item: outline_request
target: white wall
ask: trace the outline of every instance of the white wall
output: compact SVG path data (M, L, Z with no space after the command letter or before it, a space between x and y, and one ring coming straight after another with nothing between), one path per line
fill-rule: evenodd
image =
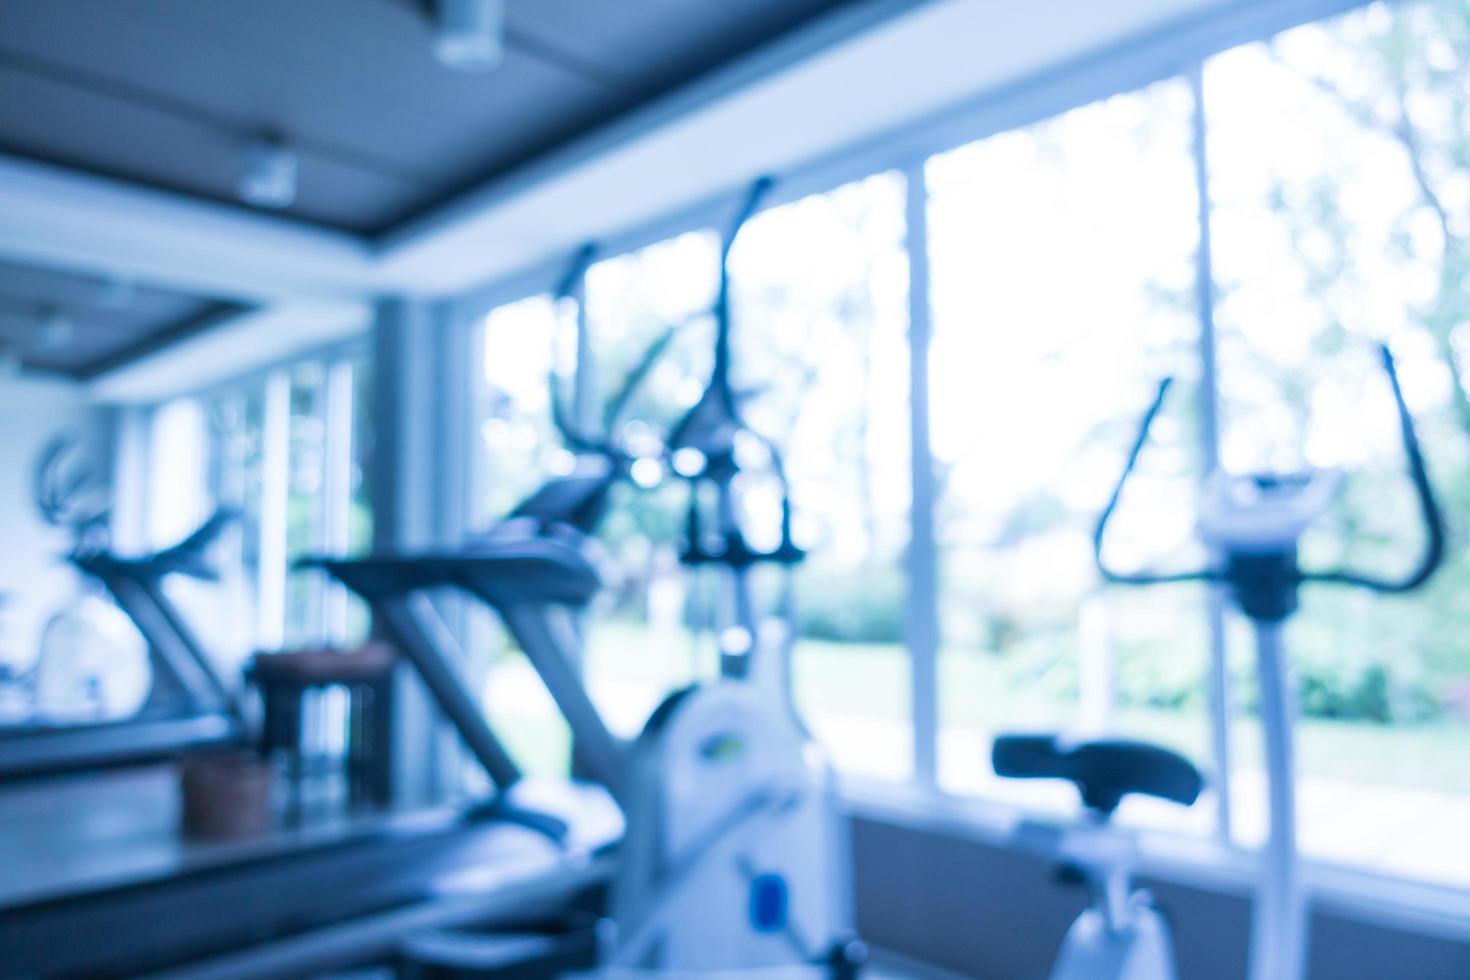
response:
M973 834L875 813L856 817L853 826L858 933L875 946L965 976L1012 980L1046 976L1070 922L1086 903L1080 889L1058 882L1053 863L1014 848L986 843ZM1414 927L1407 916L1349 909L1320 900L1311 914L1307 980L1353 980L1357 978L1470 978L1470 945L1455 925L1431 929L1426 921ZM1246 975L1250 927L1248 896L1203 883L1191 885L1141 879L1167 914L1174 933L1180 980L1237 980Z
M38 513L32 498L33 466L44 443L63 430L76 429L86 438L89 452L95 453L99 473L109 474L108 459L104 454L105 413L91 406L85 388L69 382L22 378L0 378L0 593L9 598L0 614L0 659L27 664L35 657L43 624L76 591L78 578L62 560L70 543L67 531L48 526Z

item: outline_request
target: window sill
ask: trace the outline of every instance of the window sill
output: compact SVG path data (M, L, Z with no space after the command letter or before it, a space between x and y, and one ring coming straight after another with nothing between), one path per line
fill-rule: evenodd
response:
M1318 910L1339 917L1470 944L1470 891L1305 860L1302 878ZM1022 820L1062 827L1066 822L993 799L958 797L911 782L899 783L848 775L841 779L843 795L853 815L915 830L1002 848L1014 846L1014 834ZM1247 897L1253 889L1259 857L1214 838L1200 838L1162 831L1118 831L1136 834L1139 873L1160 881Z

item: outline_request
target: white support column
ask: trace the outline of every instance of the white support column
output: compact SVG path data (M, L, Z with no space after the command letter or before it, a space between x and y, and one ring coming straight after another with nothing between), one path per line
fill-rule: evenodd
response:
M437 404L432 322L427 304L401 299L385 299L376 306L373 333L374 404L372 411L376 448L368 474L368 491L374 508L375 546L383 548L426 547L433 539L432 495L434 454L433 420Z
M459 322L456 306L395 298L378 303L373 333L375 451L368 475L368 492L374 508L375 548L390 550L412 550L456 543L466 533L473 465L467 458L470 436L473 333L468 322ZM416 677L406 670L397 690L394 782L400 802L432 803L457 790L460 754ZM436 610L462 637L455 597L434 596Z
M437 398L432 319L425 303L396 298L379 301L375 311L373 337L374 402L372 408L375 448L366 477L368 494L374 511L374 550L401 550L427 547L434 538L435 443L433 434ZM426 691L411 670L400 668L395 694L392 773L395 801L406 806L434 803L442 790L436 758L438 722Z
M931 333L927 215L928 197L922 161L907 168L907 219L906 246L909 262L911 462L911 534L908 551L908 583L906 617L906 641L911 656L914 771L919 784L932 787L937 784L938 708L938 580L934 517L936 494L930 436L929 407L929 349Z
M436 303L429 313L433 322L436 406L433 435L435 440L434 532L437 543L453 546L473 532L471 494L476 482L474 444L477 415L474 388L478 318L460 303ZM470 601L455 592L436 597L435 604L465 655L459 670L471 687L471 697L479 704L484 671L488 668L482 643L472 636ZM438 728L436 758L438 787L451 793L459 788L469 756L460 738L442 723Z
M480 320L452 302L435 305L431 312L436 338L435 368L438 377L435 385L437 413L434 426L437 492L434 521L436 539L447 543L459 542L471 529L472 493L476 483L475 461L472 457L477 417L474 385L479 347L477 324Z

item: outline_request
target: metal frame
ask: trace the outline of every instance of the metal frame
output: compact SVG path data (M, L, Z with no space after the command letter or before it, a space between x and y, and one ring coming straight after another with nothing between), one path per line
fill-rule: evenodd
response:
M260 526L254 529L259 564L254 584L258 600L253 624L255 646L276 648L286 642L286 578L289 573L286 549L286 514L290 474L291 367L305 362L320 361L326 373L319 419L324 427L324 512L311 544L317 550L336 552L347 547L351 501L350 476L354 446L354 376L366 359L363 342L331 344L309 354L248 373L223 384L207 386L188 394L171 397L203 401L223 397L242 397L251 389L262 390L264 399L262 504ZM322 619L319 632L323 641L340 641L346 637L346 593L328 581L318 598ZM145 538L143 526L125 526L144 519L139 515L121 515L114 534L126 541ZM160 450L146 437L141 444L125 448L120 454L154 454ZM242 501L233 498L227 502L238 506Z

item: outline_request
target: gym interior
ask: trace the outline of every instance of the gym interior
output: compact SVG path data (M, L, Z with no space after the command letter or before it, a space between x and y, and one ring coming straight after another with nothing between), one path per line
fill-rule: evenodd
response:
M0 23L0 976L34 978L980 978L986 980L1327 980L1470 976L1470 0L297 0L5 0Z

